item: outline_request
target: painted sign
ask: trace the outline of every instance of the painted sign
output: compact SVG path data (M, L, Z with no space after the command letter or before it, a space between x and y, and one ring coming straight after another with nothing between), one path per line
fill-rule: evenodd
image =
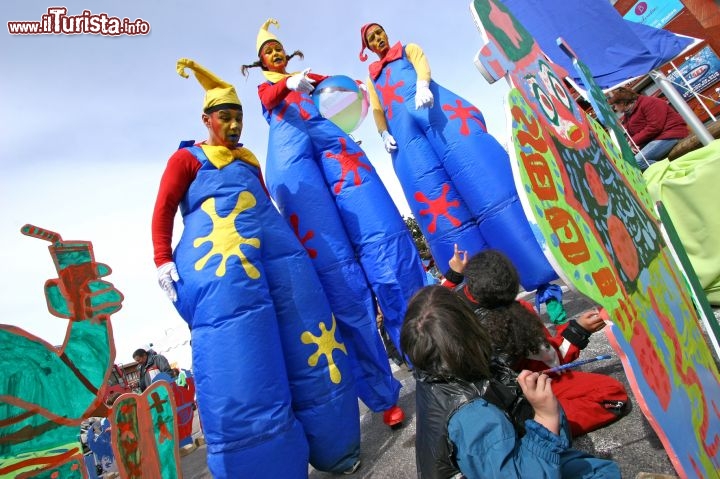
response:
M657 28L662 28L680 12L684 8L683 3L679 0L642 0L635 3L623 17L627 20Z
M708 45L685 60L681 65L677 66L677 70L670 70L666 76L673 83L675 87L685 100L693 96L692 89L696 92L701 92L720 81L720 59Z
M171 383L164 381L155 381L141 395L130 393L120 396L114 404L110 418L112 437L112 446L120 475L124 479L150 479L154 478L175 479L182 477L175 416L175 407Z
M115 355L110 316L121 308L122 294L111 284L100 278L110 274L110 267L95 261L92 245L89 241L65 241L59 234L26 224L20 231L25 235L50 241L49 250L59 277L45 281L45 296L50 314L67 320L67 330L63 344L55 347L40 338L12 325L0 325L0 405L0 477L77 479L88 477L79 438L81 422L101 405Z
M699 325L699 321L684 280L662 236L640 172L621 157L621 153L604 129L581 110L561 81L567 74L549 61L527 31L498 0L475 0L470 6L478 26L487 42L477 57L486 79L496 80L505 77L512 87L508 98L514 144L511 150L513 172L528 220L545 239L544 251L567 283L609 311L610 328L604 328L614 349L621 359L633 392L645 416L660 438L676 470L683 477L713 477L720 466L720 375Z

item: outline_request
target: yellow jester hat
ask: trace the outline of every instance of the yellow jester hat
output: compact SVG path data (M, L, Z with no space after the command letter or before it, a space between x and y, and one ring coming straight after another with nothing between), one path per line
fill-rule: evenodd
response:
M256 41L256 50L259 58L261 58L261 50L265 44L271 41L276 41L282 45L282 42L273 34L268 29L271 24L272 24L279 28L279 23L275 18L270 18L263 23L259 30ZM284 74L263 69L263 74L268 81L275 83L279 81L283 78L291 74Z
M272 24L279 28L279 23L275 18L270 18L264 22L259 31L257 36L256 45L256 49L258 56L260 56L260 52L264 44L270 41L276 41L279 43L281 43L279 39L273 34L269 32L268 27Z
M221 79L211 72L192 60L186 58L182 58L177 61L177 73L184 78L190 77L184 68L192 69L200 85L206 90L203 106L204 113L208 114L221 109L230 108L238 108L242 110L241 102L234 87L230 84Z
M232 85L224 81L205 68L190 59L184 58L178 60L176 68L179 75L185 78L189 77L184 68L190 68L194 73L198 81L206 92L203 107L204 114L209 114L222 109L233 108L242 110L242 106L235 89ZM201 147L212 164L220 169L230 164L233 160L238 159L259 168L258 160L250 150L241 146L232 150L225 147L202 144Z

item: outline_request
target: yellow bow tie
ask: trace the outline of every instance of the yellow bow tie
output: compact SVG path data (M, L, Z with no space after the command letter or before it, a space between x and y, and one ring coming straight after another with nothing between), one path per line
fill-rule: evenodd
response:
M221 169L228 165L233 161L237 159L259 168L259 162L253 153L245 147L241 147L231 150L224 146L216 146L204 144L200 146L209 160L216 168Z

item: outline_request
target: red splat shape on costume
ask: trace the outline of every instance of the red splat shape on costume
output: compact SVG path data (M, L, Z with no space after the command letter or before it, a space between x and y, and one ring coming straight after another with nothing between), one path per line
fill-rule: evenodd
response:
M358 159L366 155L361 151L354 153L347 153L347 139L340 137L339 140L342 149L340 153L336 154L328 152L325 153L325 157L337 160L341 167L341 179L334 185L334 192L337 196L341 190L346 178L350 172L354 172L354 184L357 186L362 183L359 173L359 169L362 168L371 171L370 165L362 162Z
M310 117L310 113L302 107L302 103L304 102L315 105L314 104L311 99L306 96L304 96L297 92L293 91L288 94L287 98L278 114L278 120L283 120L284 115L289 107L294 104L297 105L300 117L304 120L308 120Z
M449 186L447 183L443 185L441 195L435 199L429 199L423 192L417 191L414 196L416 201L428 204L428 208L419 211L422 216L429 214L433 216L432 220L428 228L429 233L434 233L437 228L437 220L439 216L443 216L450 221L453 226L456 227L462 223L458 219L451 215L448 211L450 207L456 207L460 205L458 200L447 201L447 195L449 191Z
M290 214L290 220L291 226L295 234L298 238L312 260L317 257L317 250L306 245L307 242L314 237L314 230L309 230L303 235L300 234L299 225L299 216L295 213Z
M485 124L478 118L473 116L474 113L480 114L478 109L471 105L467 107L462 106L461 100L457 99L456 102L456 107L454 107L449 104L442 105L442 109L446 111L451 111L455 112L448 118L451 120L459 118L462 122L460 132L463 136L467 136L471 133L468 124L468 120L472 120L479 124L483 131L487 131Z
M392 102L403 103L403 97L397 94L395 90L404 85L404 80L390 85L389 81L391 74L391 68L388 67L384 85L377 84L375 89L379 90L379 93L382 97L382 105L389 105L387 111L387 116L388 120L392 119Z

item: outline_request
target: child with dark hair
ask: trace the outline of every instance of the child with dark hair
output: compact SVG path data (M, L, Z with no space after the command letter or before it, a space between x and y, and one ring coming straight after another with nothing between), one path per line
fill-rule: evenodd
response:
M554 335L546 328L530 304L516 299L520 286L517 272L512 263L505 255L496 250L486 250L469 259L463 271L466 283L463 292L488 334L495 354L516 371L524 370L541 371L577 360L581 352L588 344L590 336L604 327L605 323L598 310L591 310L581 313L578 318L557 326ZM564 410L574 437L579 436L609 424L620 418L626 410L628 399L626 390L620 382L606 375L577 371L569 371L554 377L553 390Z
M470 308L453 292L441 286L426 286L410 300L401 333L402 348L414 366L416 382L416 460L419 478L449 478L461 474L465 477L541 478L550 477L585 478L620 478L620 472L617 464L570 448L570 434L565 417L551 388L552 379L544 374L524 370L517 377L517 384L522 391L514 394L510 388L493 379L492 349L489 336Z

